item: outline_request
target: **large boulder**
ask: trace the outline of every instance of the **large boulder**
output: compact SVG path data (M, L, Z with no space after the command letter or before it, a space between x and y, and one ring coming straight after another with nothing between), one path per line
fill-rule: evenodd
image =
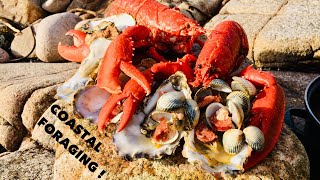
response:
M50 151L44 149L38 148L32 148L25 150L7 153L0 154L0 179L32 179L36 180L45 179L53 179L54 171L53 173L54 157L54 153Z
M14 21L23 24L30 24L37 20L46 16L47 15L45 11L40 7L41 3L41 0L0 0L0 17L3 17Z
M57 47L59 42L63 44L73 44L73 39L69 36L65 36L66 32L74 28L74 27L81 19L76 15L72 13L58 13L60 14L55 14L47 17L42 20L39 24L37 28L36 41L37 45L36 46L36 54L39 59L45 62L55 62L64 61L64 59L59 55Z
M78 65L73 63L54 64L36 63L13 63L9 64L1 64L0 69L0 97L1 95L0 102L1 106L0 111L0 145L9 151L13 151L18 149L23 138L28 132L23 124L21 115L24 110L24 106L30 97L42 97L41 92L46 93L46 90L39 90L41 89L59 84L63 82L73 74ZM36 117L36 110L31 111L29 116L27 115L30 110L31 106L27 106L23 117ZM43 101L43 106L51 100L48 98L48 102ZM37 101L31 100L31 104ZM33 96L34 91L38 91Z

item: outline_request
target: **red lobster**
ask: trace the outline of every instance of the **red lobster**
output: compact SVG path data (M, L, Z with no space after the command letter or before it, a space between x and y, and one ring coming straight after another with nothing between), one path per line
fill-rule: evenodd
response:
M138 105L143 101L147 94L144 88L142 88L133 78L126 83L124 87L123 93L119 94L114 94L108 98L107 102L104 105L100 111L98 119L98 128L101 133L105 128L106 124L108 124L114 116L112 112L117 106L119 101L123 99L127 98L123 104L123 113L120 119L119 125L116 132L120 132L128 124L132 117ZM178 71L182 71L188 79L191 79L193 75L193 71L188 65L188 61L193 60L193 56L186 55L182 59L175 62L164 62L155 64L149 69L143 72L143 73L147 79L149 84L152 84L155 75L161 75L162 78L166 78Z
M285 105L285 96L283 91L274 78L271 73L256 70L251 66L249 66L240 73L241 76L252 82L255 86L263 88L256 97L253 103L249 125L255 126L260 128L264 135L265 139L265 147L263 151L255 152L250 156L247 162L244 167L246 169L250 168L257 164L265 158L272 150L275 146L277 142L281 132L284 119Z
M205 32L203 28L198 25L196 21L188 18L178 11L170 8L157 2L153 0L115 0L108 8L107 16L125 13L129 14L134 17L139 25L147 26L152 31L155 41L157 42L156 47L159 49L167 49L166 45L169 46L177 52L182 53L190 53L194 41L197 37Z

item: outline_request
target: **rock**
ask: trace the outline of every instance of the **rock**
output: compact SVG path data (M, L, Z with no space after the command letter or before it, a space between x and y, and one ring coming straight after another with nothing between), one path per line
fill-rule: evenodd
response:
M41 7L45 10L52 13L59 13L65 11L71 2L71 0L47 0L47 1L43 3Z
M72 44L73 42L72 37L64 35L69 30L73 29L74 27L81 19L77 16L71 13L58 13L60 14L55 14L47 17L42 20L39 25L37 29L36 42L37 43L36 50L37 57L41 60L45 62L54 62L65 61L58 53L57 47L59 42L66 44Z
M253 62L253 47L255 38L260 31L268 21L268 20L272 17L267 15L253 14L236 14L238 15L232 14L228 14L230 15L224 14L221 14L217 15L213 18L207 23L205 24L204 28L207 29L214 29L217 24L223 21L228 20L232 20L238 22L243 28L247 35L249 46L249 51L247 57L247 58Z
M52 64L38 63L9 63L0 65L0 97L1 95L0 102L1 106L0 111L0 144L9 151L13 151L19 148L21 142L27 131L23 125L21 115L23 111L25 104L31 96L32 97L37 97L37 94L42 94L39 92L46 92L46 90L41 91L40 89L62 83L74 73L78 65L73 63ZM31 95L35 90L40 90L33 96ZM26 105L27 113L31 107ZM42 109L39 104L36 109ZM33 103L37 101L29 100ZM46 103L42 104L46 106Z
M22 122L29 132L32 132L35 125L41 116L50 105L55 101L54 96L55 96L58 85L53 85L55 86L52 86L34 91L31 96L27 101L24 107L22 114Z
M256 38L254 45L254 54L255 64L260 67L273 67L277 68L286 67L291 67L303 70L301 64L305 63L304 60L310 60L310 62L318 63L318 60L311 60L314 58L314 54L320 47L320 29L315 27L320 27L320 16L314 16L298 15L290 14L286 15L278 15L272 18L264 27L259 33Z
M320 1L313 0L309 1L291 0L284 6L283 6L277 14L287 14L298 15L315 16L319 16L320 14L319 7L320 9Z
M222 3L222 0L216 0L208 1L204 0L186 1L180 0L176 1L166 0L156 0L159 2L171 8L177 8L184 14L188 17L195 20L200 24L204 24L206 22L217 13Z
M18 151L10 153L4 153L0 154L0 179L33 179L37 180L44 179L53 179L54 172L53 171L54 157L54 153L44 149L37 148L28 149L23 151Z
M245 0L231 0L223 6L219 13L220 14L256 14L269 15L273 15L277 13L282 6L283 5L288 2L286 1L288 0L278 0L274 1L268 0L249 0L251 1Z
M37 142L30 137L25 137L22 141L22 142L18 150L19 151L23 151L29 149L36 148L40 148L40 147Z
M40 6L41 1L39 0L0 0L0 17L3 17L14 21L23 24L30 24L37 20L46 16L47 15L46 13Z
M88 10L90 10L98 12L103 12L107 7L113 0L73 0L70 5L67 9L67 11L69 11L73 9L80 8Z
M21 31L21 33L17 33L11 44L11 52L14 56L18 58L23 57L27 57L34 58L36 57L35 50L36 42L34 34L34 31L32 26L29 26Z
M10 56L9 55L4 49L0 48L0 63L4 63L9 61L10 60Z
M109 179L127 178L140 179L192 179L196 178L201 179L214 179L219 177L222 179L271 179L275 177L278 179L291 179L289 178L305 179L309 179L309 163L308 158L303 146L294 134L285 126L282 132L276 147L266 159L253 168L248 170L244 173L233 176L229 174L215 174L209 173L201 169L199 164L189 164L178 149L174 157L169 157L158 160L148 160L144 158L130 161L127 161L117 155L116 150L113 144L112 135L115 126L109 125L104 135L97 131L97 126L89 123L89 121L82 119L76 119L76 125L80 124L90 133L90 137L93 136L102 144L98 153L92 148L81 138L82 134L76 134L70 128L61 121L55 118L56 121L60 121L61 125L55 129L60 131L64 136L59 140L67 138L70 140L69 145L76 145L80 149L84 151L81 155L86 154L87 158L91 158L89 162L95 162L99 165L93 173L89 170L88 165L84 166L79 160L81 157L76 158L60 144L57 145L56 154L56 158L54 167L55 175L54 179L68 179L72 178L89 179L98 179L103 169L107 172L100 178ZM72 112L65 106L61 107L71 116ZM52 121L52 113L48 111L47 117ZM44 124L38 127L44 129Z

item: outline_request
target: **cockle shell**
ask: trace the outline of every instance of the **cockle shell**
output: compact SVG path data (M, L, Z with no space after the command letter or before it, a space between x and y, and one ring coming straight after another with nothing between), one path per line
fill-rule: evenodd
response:
M186 99L184 95L181 91L172 91L164 94L158 99L156 109L162 111L171 111L179 108L183 106Z
M264 135L260 129L254 126L247 126L243 131L245 138L245 140L252 149L257 151L261 151L264 147L265 140Z
M250 99L249 95L241 91L234 91L232 92L228 95L226 99L228 100L226 101L232 101L240 106L243 110L244 114L248 114L251 108Z
M232 116L231 119L232 121L237 127L239 129L241 128L244 120L244 113L241 107L237 104L232 101L228 101L227 104L228 109Z
M244 140L243 133L241 130L237 129L228 129L223 135L222 140L224 149L227 153L231 154L235 154L239 153L242 148L244 144Z
M215 89L222 92L231 93L232 91L232 90L228 84L223 80L219 79L215 79L211 81L208 86L212 88L213 89Z
M227 111L229 110L222 104L220 103L211 103L206 109L205 115L206 117L207 123L212 129L213 127L213 126L210 120L213 115L220 109L223 108Z
M254 85L249 81L244 78L235 76L232 78L233 80L231 83L231 87L233 91L241 91L246 93L251 97L255 96L257 93L257 91Z
M187 99L185 105L185 127L184 125L185 130L190 130L194 128L198 124L200 115L200 111L198 106L196 102L195 101L191 99Z

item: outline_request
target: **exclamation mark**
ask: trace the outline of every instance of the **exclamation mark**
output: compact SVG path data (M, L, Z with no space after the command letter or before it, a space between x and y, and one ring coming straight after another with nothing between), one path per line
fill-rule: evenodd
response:
M104 170L103 169L98 177L99 178L100 178L104 175L106 171Z

